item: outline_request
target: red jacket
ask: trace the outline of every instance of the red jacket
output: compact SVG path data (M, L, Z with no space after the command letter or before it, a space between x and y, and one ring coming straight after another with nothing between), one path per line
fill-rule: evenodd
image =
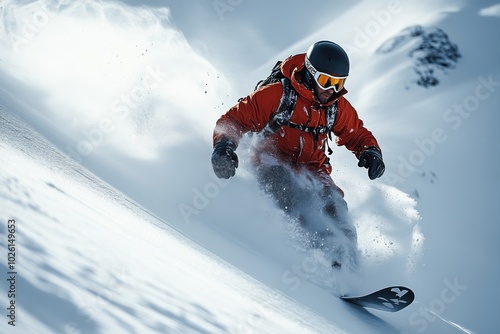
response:
M250 131L255 132L260 132L272 118L279 105L283 90L281 82L277 82L260 88L239 102L218 120L214 132L214 143L218 142L222 137L226 137L237 145L242 135ZM260 149L264 150L275 157L293 164L305 165L312 170L322 170L330 174L332 169L325 151L327 143L327 134L319 134L316 141L313 134L283 125L279 130L264 139ZM305 53L287 58L281 65L281 70L284 75L289 78L294 89L298 92L298 96L295 108L290 118L291 122L309 127L326 126L325 107L334 103L334 99L323 105L315 98L313 92L301 83L301 71L304 66ZM339 146L344 145L357 156L366 148L372 146L379 148L378 143L370 131L365 128L356 111L343 95L348 91L344 89L337 95L338 105L338 110L333 128L333 134L337 137L335 143Z

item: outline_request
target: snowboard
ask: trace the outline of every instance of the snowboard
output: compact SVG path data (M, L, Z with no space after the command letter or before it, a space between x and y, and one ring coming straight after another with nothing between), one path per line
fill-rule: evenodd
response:
M390 312L396 312L401 310L410 305L414 301L415 295L411 289L401 286L392 286L390 287L384 288L366 295L353 297L345 296L340 297L341 299L365 308L370 308Z

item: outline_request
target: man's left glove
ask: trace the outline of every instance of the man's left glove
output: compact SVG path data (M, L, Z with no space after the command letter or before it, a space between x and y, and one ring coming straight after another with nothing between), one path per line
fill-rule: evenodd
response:
M360 167L364 167L368 169L368 175L371 180L373 180L383 175L385 169L385 165L383 161L381 151L374 146L368 148L359 155L359 159L358 166Z
M236 169L238 166L238 159L237 155L234 151L237 146L226 138L224 138L214 145L214 149L211 160L214 172L218 178L228 179L235 175Z

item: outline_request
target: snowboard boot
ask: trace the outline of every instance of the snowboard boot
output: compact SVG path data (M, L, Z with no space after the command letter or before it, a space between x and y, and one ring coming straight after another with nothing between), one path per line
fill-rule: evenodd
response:
M357 267L357 253L355 249L351 249L348 245L339 245L332 248L331 251L331 267L336 270L340 270L342 268L346 268L351 271L355 271Z

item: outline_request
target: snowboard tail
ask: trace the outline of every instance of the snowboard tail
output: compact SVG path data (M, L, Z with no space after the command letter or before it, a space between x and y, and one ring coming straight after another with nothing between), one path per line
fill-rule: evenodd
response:
M362 307L375 309L390 312L397 312L409 306L415 300L415 293L410 289L403 286L391 286L363 296L350 297L348 296L342 296L341 299Z

